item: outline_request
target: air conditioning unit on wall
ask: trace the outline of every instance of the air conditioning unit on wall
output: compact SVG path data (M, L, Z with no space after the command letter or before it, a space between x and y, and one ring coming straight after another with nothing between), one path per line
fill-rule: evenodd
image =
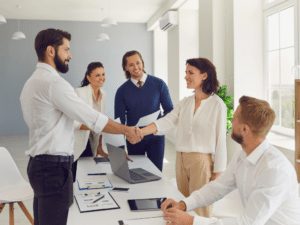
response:
M167 31L171 29L175 26L178 25L178 12L176 11L168 11L164 16L160 18L159 22L160 26L160 29L164 31Z

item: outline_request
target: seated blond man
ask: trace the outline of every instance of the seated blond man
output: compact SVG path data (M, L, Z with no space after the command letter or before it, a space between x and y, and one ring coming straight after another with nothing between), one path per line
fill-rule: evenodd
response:
M171 199L166 200L161 207L164 212L164 218L168 224L181 225L247 225L293 225L300 224L300 202L296 172L293 166L283 154L266 140L266 136L273 124L275 119L275 114L266 101L261 100L250 97L244 96L239 99L239 105L237 108L232 121L233 130L231 136L233 140L240 144L243 150L237 153L232 160L225 171L214 181L207 184L199 190L193 192L191 196L178 203ZM243 213L236 218L211 219L198 216L192 216L184 211L209 205L218 200L236 188L238 189L244 208Z

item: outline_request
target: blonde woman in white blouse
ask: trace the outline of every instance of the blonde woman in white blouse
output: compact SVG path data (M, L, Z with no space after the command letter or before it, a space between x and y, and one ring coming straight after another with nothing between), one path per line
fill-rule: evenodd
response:
M198 190L207 183L215 179L226 169L227 161L226 138L227 110L226 106L221 98L215 94L218 89L219 83L217 79L215 67L208 59L201 58L187 60L186 74L185 79L187 83L187 88L195 90L195 94L181 100L169 114L141 130L143 136L154 133L158 135L162 135L177 127L175 149L177 153L176 158L176 176L178 188L185 197L188 197L194 190ZM195 210L198 215L206 217L211 217L211 212L212 206L200 208Z
M81 83L81 87L75 90L78 96L85 102L90 106L103 114L105 113L106 94L101 88L104 84L106 79L103 65L99 62L93 62L88 65L86 73L84 78ZM108 157L108 154L103 151L102 144L102 135L96 133L90 130L87 126L76 121L74 121L74 160L76 160L81 156L91 156L95 157L99 155L103 157ZM73 165L73 181L75 181L77 161Z

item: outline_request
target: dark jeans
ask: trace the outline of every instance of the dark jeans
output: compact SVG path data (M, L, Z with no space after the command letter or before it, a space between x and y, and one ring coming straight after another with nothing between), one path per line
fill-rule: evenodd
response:
M88 141L86 147L86 148L79 157L79 158L82 157L92 157L93 155L89 140ZM77 181L76 180L77 163L77 159L73 164L72 168L73 176L73 182Z
M34 215L34 225L66 225L67 221L68 214L69 208L73 202L73 190L72 173L71 169L72 165L72 162L53 162L37 159L37 157L31 157L28 164L27 171L30 183L33 189L34 193L34 201L33 205Z
M127 141L127 147L128 155L145 155L147 152L147 156L160 171L162 171L163 165L164 152L165 144L165 137L163 136L155 136L152 138L147 140L143 140L140 142L134 145Z

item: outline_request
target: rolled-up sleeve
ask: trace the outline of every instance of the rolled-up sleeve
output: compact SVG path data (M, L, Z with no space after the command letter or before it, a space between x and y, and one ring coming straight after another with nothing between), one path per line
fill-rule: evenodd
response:
M78 123L84 124L92 130L97 133L101 132L108 122L108 117L97 111L87 104L81 99L79 98L74 89L71 85L66 82L63 82L59 80L52 83L51 92L51 100L54 106L59 110L65 114L70 118L74 120L78 121Z
M157 131L156 135L163 135L167 133L176 127L178 123L180 111L181 109L183 100L177 104L173 110L162 118L161 118L154 122L157 128L158 133Z

